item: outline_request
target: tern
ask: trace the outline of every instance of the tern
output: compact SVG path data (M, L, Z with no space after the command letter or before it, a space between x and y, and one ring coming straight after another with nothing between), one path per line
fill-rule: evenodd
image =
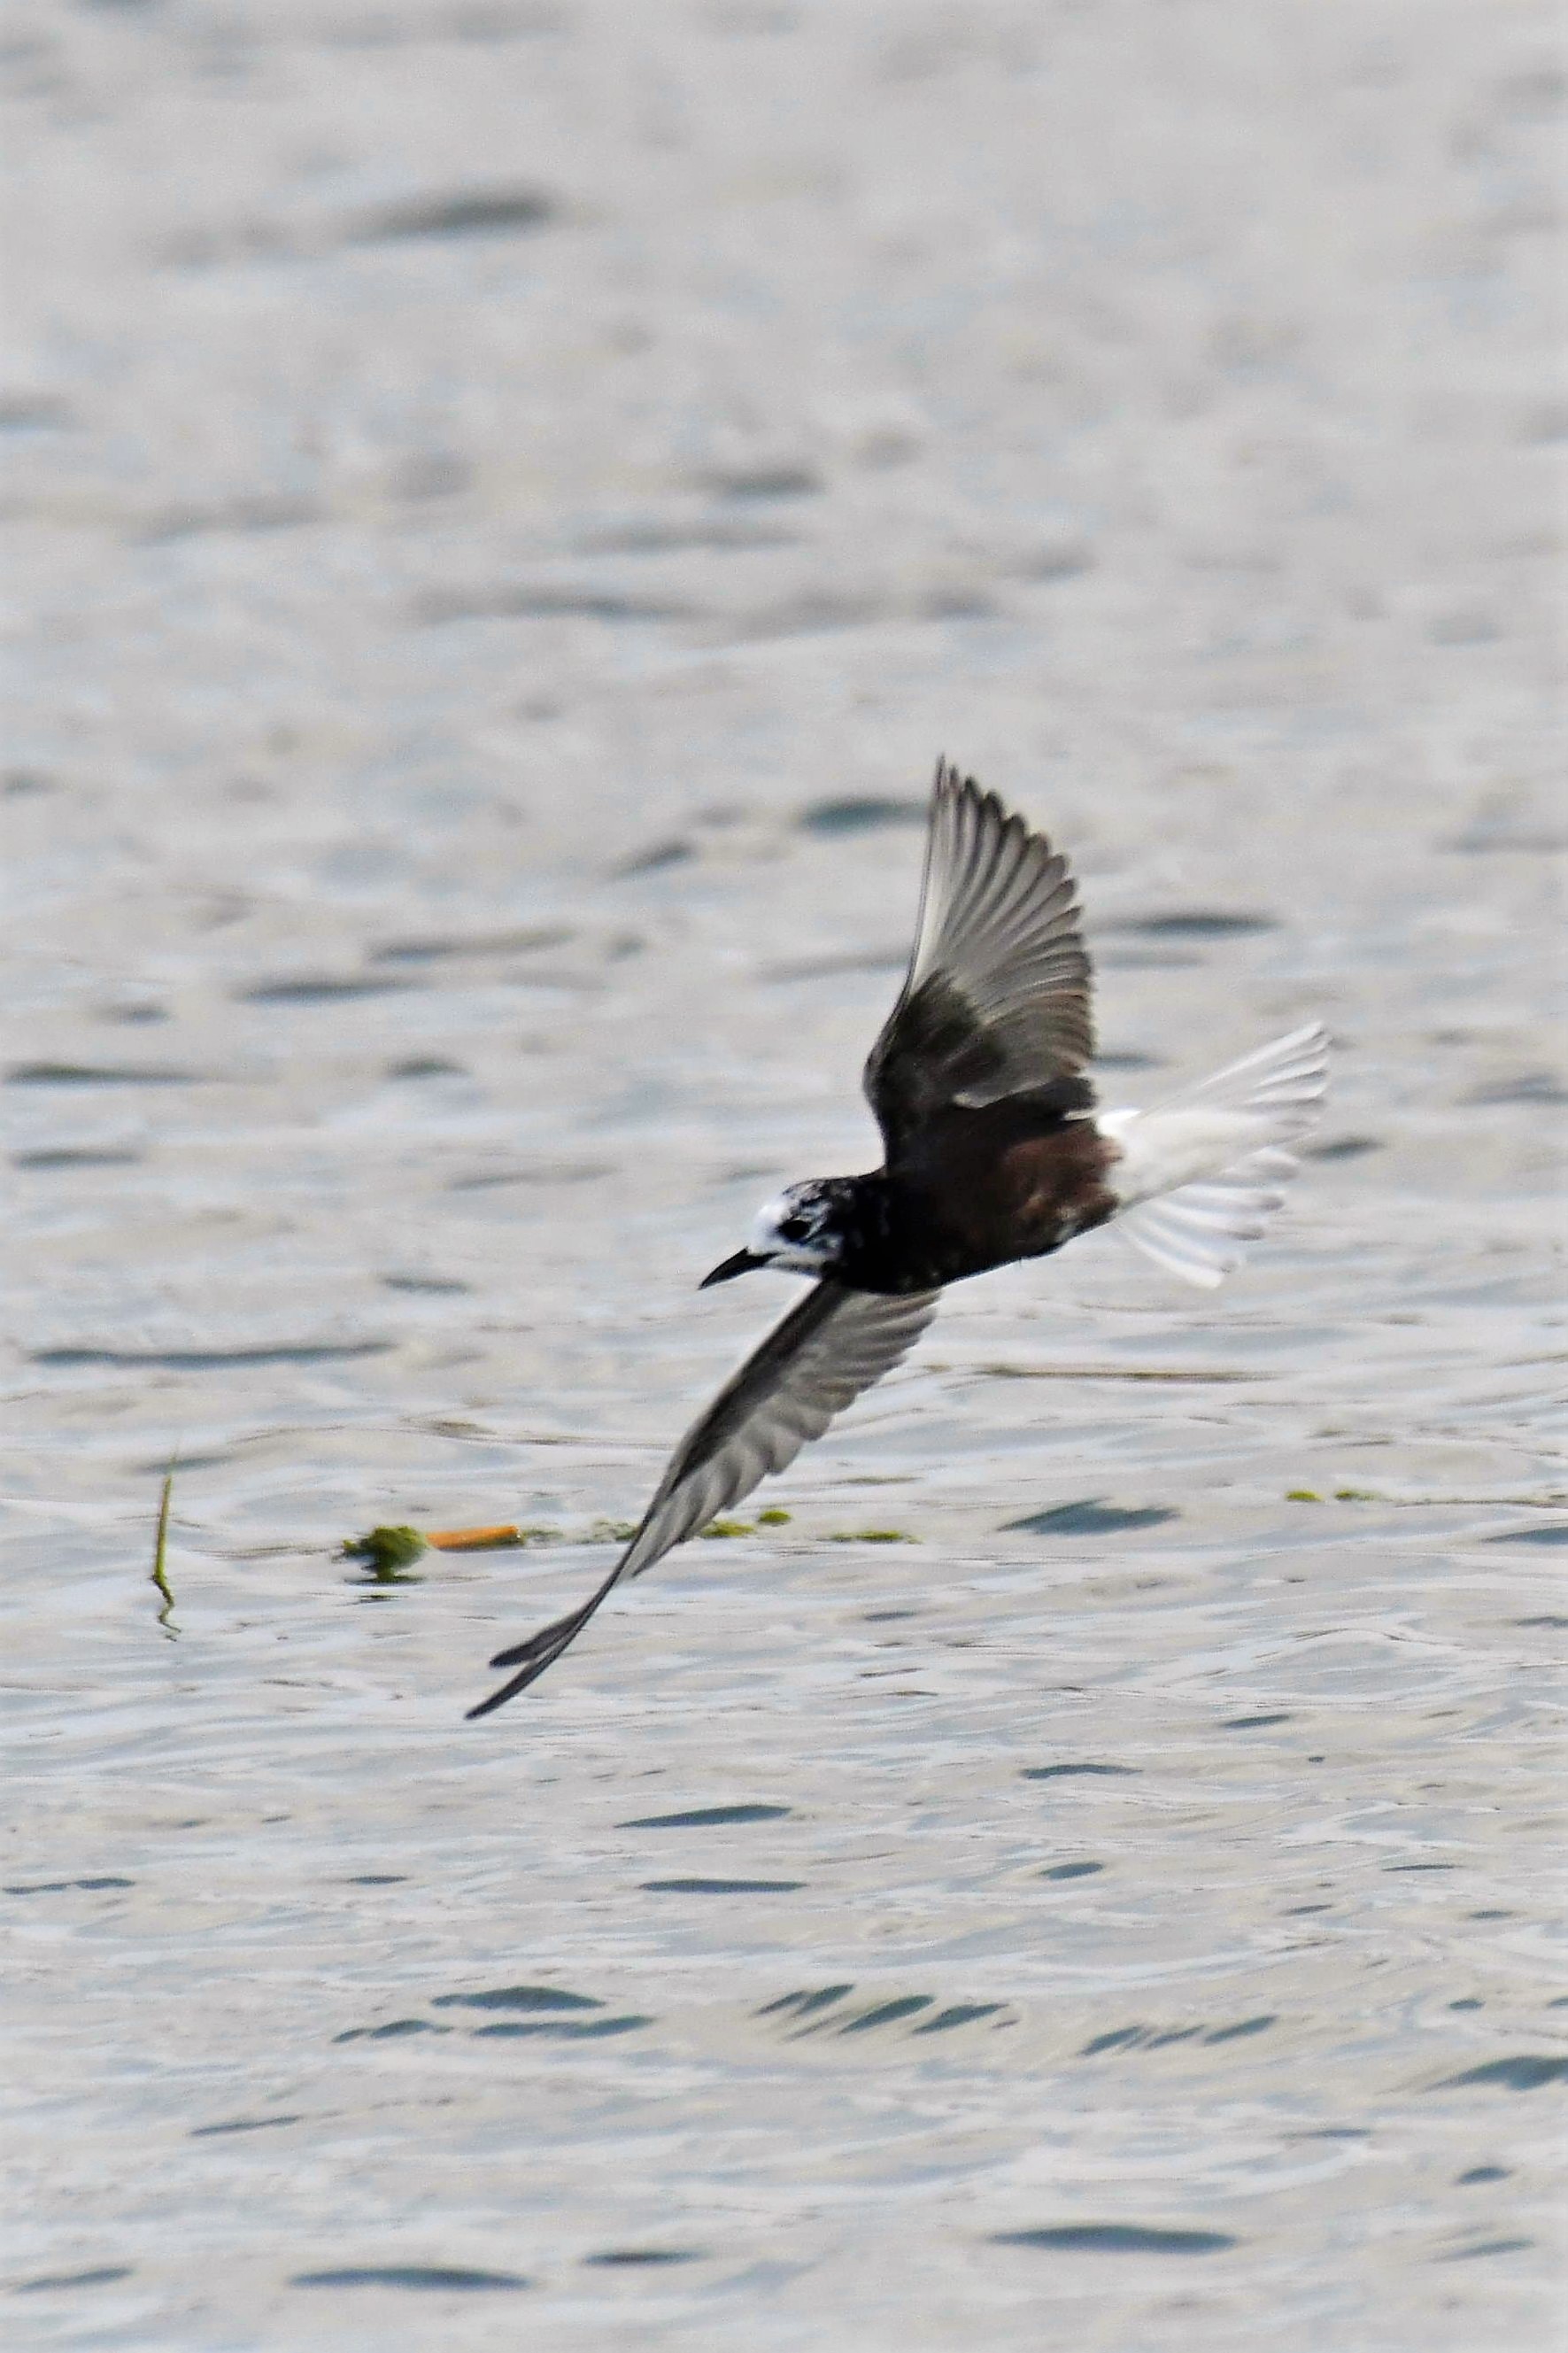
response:
M1258 1234L1297 1164L1289 1148L1312 1129L1325 1086L1328 1037L1317 1023L1300 1028L1150 1110L1096 1111L1090 970L1073 879L1064 856L991 793L942 760L936 768L914 944L902 990L865 1064L864 1088L883 1137L885 1163L873 1172L797 1182L759 1210L746 1245L711 1271L702 1288L766 1267L814 1278L813 1286L766 1336L680 1440L635 1533L609 1575L579 1608L490 1660L510 1678L468 1713L482 1718L530 1686L565 1651L616 1586L647 1568L792 1461L835 1417L904 1357L931 1322L946 1285L1011 1262L1043 1257L1110 1221L1161 1268L1204 1288L1219 1283Z

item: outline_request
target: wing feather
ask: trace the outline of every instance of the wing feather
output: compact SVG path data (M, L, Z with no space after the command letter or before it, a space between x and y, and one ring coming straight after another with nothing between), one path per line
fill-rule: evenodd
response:
M1080 1082L1070 1108L1087 1108L1092 1098L1080 1075L1094 1051L1090 965L1082 939L1074 882L1064 857L990 794L942 761L934 783L917 934L904 987L866 1065L865 1088L888 1143L889 1164L897 1161L921 1124L953 1103L973 1109L1066 1079Z
M519 1669L508 1683L468 1712L472 1719L488 1715L536 1680L573 1641L616 1585L644 1571L750 1492L763 1477L787 1465L805 1443L822 1434L837 1413L900 1362L936 1313L938 1292L896 1296L857 1292L826 1279L816 1285L771 1332L679 1442L638 1528L611 1573L584 1605L524 1641L496 1653L490 1665Z

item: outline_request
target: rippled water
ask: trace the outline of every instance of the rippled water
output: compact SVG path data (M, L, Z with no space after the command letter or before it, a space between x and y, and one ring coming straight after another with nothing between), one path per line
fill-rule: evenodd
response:
M730 5L47 8L16 0L2 64L19 162L5 428L17 728L5 786L12 1283L6 1434L7 2340L111 2347L1251 2348L1545 2346L1554 2327L1551 2170L1568 2039L1546 1948L1559 1911L1550 1648L1562 1629L1558 1109L1545 1025L1560 731L1552 694L1548 142L1559 98L1544 9ZM855 1080L908 942L926 776L942 747L1052 827L1081 871L1100 969L1108 1091L1135 1100L1320 1011L1341 1040L1325 1135L1268 1247L1216 1300L1169 1293L1104 1238L956 1292L914 1362L760 1497L790 1519L680 1553L616 1602L536 1694L476 1728L485 1655L585 1589L695 1406L788 1296L779 1281L693 1295L775 1182L872 1155ZM441 1556L378 1585L336 1549L373 1522L546 1527L525 1551ZM165 1608L150 1577L160 1481L177 1452Z

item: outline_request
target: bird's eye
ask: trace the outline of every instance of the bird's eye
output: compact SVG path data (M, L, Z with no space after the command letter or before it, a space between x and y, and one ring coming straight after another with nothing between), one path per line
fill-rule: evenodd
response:
M778 1229L781 1240L791 1243L802 1241L806 1238L809 1229L807 1219L798 1215L793 1215L781 1221Z

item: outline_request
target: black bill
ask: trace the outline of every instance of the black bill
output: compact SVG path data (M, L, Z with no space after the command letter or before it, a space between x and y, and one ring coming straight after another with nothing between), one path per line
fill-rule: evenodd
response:
M742 1249L723 1261L704 1277L699 1288L708 1288L768 1264L767 1259Z

